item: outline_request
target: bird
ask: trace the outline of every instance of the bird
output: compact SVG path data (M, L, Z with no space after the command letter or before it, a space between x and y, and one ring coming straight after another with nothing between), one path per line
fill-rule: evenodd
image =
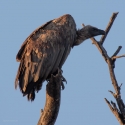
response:
M38 92L42 87L43 82L49 80L49 76L52 74L56 73L58 69L62 70L62 67L66 60L70 52L73 47L81 44L85 40L98 35L105 35L105 31L97 28L90 25L87 25L77 30L75 21L73 17L69 14L66 14L60 17L49 21L32 32L26 39L22 45L16 56L16 60L20 63L19 66L16 77L15 82L15 88L19 87L23 95L23 96L27 95L28 100L33 101L35 98L35 92Z

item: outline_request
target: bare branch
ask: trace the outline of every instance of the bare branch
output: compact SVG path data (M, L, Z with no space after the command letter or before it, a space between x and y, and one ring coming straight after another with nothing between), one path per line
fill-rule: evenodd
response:
M91 38L92 41L98 49L104 58L105 60L108 64L110 74L111 80L116 92L116 94L120 95L119 86L118 86L114 71L114 68L113 70L114 66L111 64L113 64L111 59L108 55L106 50L105 49L100 43L101 42L98 42L94 39L96 38ZM107 27L110 27L110 29L112 24L110 21ZM119 13L113 13L117 15ZM111 19L113 20L112 17Z
M109 107L112 112L114 111L114 109L111 105L109 101L105 98L104 98Z
M41 113L41 115L37 125L54 125L55 122L58 115L60 105L61 91L61 84L62 80L61 82L62 77L61 75L61 71L58 71L58 74L55 76L51 75L51 78L46 87L46 103L44 109Z
M125 57L125 53L124 55L117 56L113 56L112 59L115 59Z
M92 42L93 45L94 43L102 55L106 62L107 62L107 58L109 58L109 55L108 57L107 52L103 46L101 46L100 42L97 42L95 38L90 38Z
M120 83L122 84L119 86L120 90L123 83Z
M110 89L109 91L114 97L115 99L117 95L118 94L113 93Z
M119 108L119 111L115 103L113 102L112 101L110 105L110 103L106 98L105 100L106 102L113 113L116 117L120 124L121 125L125 125L125 106L121 98L120 87L119 88L118 83L116 79L114 71L114 67L115 59L119 57L120 59L120 57L124 57L124 55L120 56L116 56L119 52L122 47L120 45L118 48L111 58L108 55L106 50L102 45L109 31L110 30L113 23L118 13L113 13L113 14L108 25L107 26L106 31L106 35L101 38L100 42L97 42L96 39L92 38L91 39L93 44L95 44L95 45L98 49L101 54L107 63L108 65L110 76L112 83L113 86L115 90L115 93L114 93L111 91L109 91L114 97L116 100L117 104Z
M119 46L115 53L112 55L112 57L116 56L120 51L122 47L123 46Z
M118 113L118 109L116 105L112 100L111 103L115 111L116 110Z
M122 122L122 117L120 113L119 113L117 109L113 108L108 100L105 98L105 100L108 105L110 109L117 119L119 121L120 125L125 125L123 121ZM115 104L113 102L112 103L115 107Z
M102 46L107 36L109 31L110 31L111 27L112 26L114 21L117 16L118 12L117 13L113 13L111 18L110 19L110 20L107 27L106 28L105 32L106 34L102 36L100 42Z
M117 83L116 77L115 76L113 67L115 66L112 65L112 61L108 55L107 52L103 46L93 38L91 38L92 41L96 46L104 58L105 60L108 64L110 75L112 82L114 86L115 90L118 95L120 94L119 87Z

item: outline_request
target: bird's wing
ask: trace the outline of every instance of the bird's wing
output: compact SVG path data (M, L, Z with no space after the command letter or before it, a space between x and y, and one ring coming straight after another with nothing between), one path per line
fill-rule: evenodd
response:
M28 99L34 100L35 96L35 90L37 91L41 89L42 83L47 78L49 74L56 71L59 65L61 60L64 53L65 48L63 44L62 39L63 38L59 37L59 32L58 32L54 30L47 30L43 28L47 26L47 24L33 32L26 40L23 44L16 57L17 60L20 61L20 65L18 70L15 82L15 87L17 87L19 83L19 85L20 89L24 95L28 94ZM49 21L48 24L50 23Z
M39 27L31 33L27 39L25 40L17 54L16 59L19 63L20 61L22 56L25 46L31 37L33 37L33 35L35 35L39 33L39 31L45 27L52 22L52 20L47 22L46 23Z

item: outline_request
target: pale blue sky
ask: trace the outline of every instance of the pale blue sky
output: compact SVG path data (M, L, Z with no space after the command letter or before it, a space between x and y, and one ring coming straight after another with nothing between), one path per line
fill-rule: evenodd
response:
M44 109L45 99L45 89L46 83L44 83L42 90L37 94L34 102L28 102L26 97L22 97L19 88L16 91L14 88L14 82L18 67L19 63L15 59L17 53L21 45L31 32L46 22L53 19L58 17L64 14L71 14L74 18L77 24L77 28L81 28L81 23L92 25L102 29L105 29L111 16L113 12L119 12L114 24L104 44L110 56L112 55L119 45L122 45L123 47L120 54L125 54L125 1L121 0L120 1L112 0L65 0L61 1L53 0L54 1L49 0L43 1L38 0L34 1L28 0L24 1L24 0L19 1L15 0L0 0L0 65L0 79L1 77L0 86L1 90L0 99L0 125L36 125L40 116L40 109ZM65 87L65 89L62 93L61 104L59 114L55 125L112 125L110 124L117 125L118 123L114 116L110 111L107 105L104 100L105 97L110 100L114 100L114 99L107 90L114 90L111 84L107 65L94 45L92 45L90 40L84 41L84 43L77 47L74 47L69 56L66 62L63 67L63 74L66 79L68 83ZM118 83L125 83L125 59L117 59L115 71L117 76ZM123 84L121 92L123 100L125 101L125 85ZM99 40L100 37L95 37Z

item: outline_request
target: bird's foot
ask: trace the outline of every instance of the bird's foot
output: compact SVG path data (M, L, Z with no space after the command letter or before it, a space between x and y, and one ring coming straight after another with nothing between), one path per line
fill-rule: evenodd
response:
M57 68L59 69L58 70L52 74L46 79L48 83L50 81L51 77L51 75L56 76L58 74L60 74L61 82L61 89L64 90L65 89L64 82L67 84L67 82L65 78L63 77L62 73L63 73L62 69Z
M67 80L62 76L62 82L66 82L67 85Z
M67 85L67 83L66 79L62 76L61 77L61 81L62 79L61 85L61 89L64 90L65 88L64 83L63 83L64 81Z

